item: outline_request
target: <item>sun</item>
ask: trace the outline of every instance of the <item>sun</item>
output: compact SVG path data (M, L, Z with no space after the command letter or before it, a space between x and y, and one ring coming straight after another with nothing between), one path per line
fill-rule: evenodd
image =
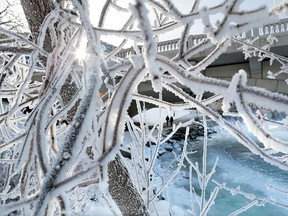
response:
M87 56L86 47L78 47L80 48L76 49L75 53L75 57L79 60L84 60L86 57Z
M83 38L79 44L80 45L76 48L75 53L75 57L79 60L84 60L87 56L87 39L85 38Z

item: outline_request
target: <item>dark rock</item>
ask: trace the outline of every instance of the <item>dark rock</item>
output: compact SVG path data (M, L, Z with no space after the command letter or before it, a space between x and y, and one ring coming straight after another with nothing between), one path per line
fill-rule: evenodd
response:
M166 149L165 150L169 152L172 152L173 151L173 147L168 146L164 148Z
M126 158L131 159L131 153L120 149L120 152L122 156Z

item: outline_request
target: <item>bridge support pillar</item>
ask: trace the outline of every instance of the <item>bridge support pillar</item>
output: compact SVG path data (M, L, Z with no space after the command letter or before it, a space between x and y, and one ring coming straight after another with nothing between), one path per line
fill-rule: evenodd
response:
M262 78L262 65L260 60L259 62L257 57L252 57L250 58L249 59L250 74L251 78Z

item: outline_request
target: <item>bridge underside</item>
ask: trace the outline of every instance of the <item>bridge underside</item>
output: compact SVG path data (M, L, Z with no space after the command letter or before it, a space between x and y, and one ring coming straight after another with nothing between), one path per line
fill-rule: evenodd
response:
M269 58L259 62L257 57L253 57L246 59L244 58L244 54L236 49L239 48L231 47L227 52L223 54L217 59L207 68L202 72L205 76L209 77L218 78L224 80L231 80L234 74L240 71L240 69L244 69L247 73L248 85L253 86L261 87L274 92L277 92L288 95L288 86L285 80L288 79L288 74L282 74L276 77L276 79L268 79L268 71L277 72L280 70L280 64L277 62L275 60L271 66ZM152 90L152 86L150 82L141 83L138 89L139 93L157 98L160 96ZM288 45L279 47L272 47L270 52L283 56L288 56ZM162 96L165 101L172 102L181 102L181 99L170 93L164 90ZM191 62L199 62L210 52L209 50L204 53L189 60ZM133 103L129 112L131 115L136 114L136 107ZM182 86L182 88L187 94L193 95L193 92L189 89ZM203 97L208 97L212 95L212 93L207 92ZM145 104L146 109L153 107L153 105ZM172 57L174 56L169 56L173 53L169 53L168 56ZM167 53L164 55L167 56ZM237 52L233 51L237 50Z
M274 60L271 66L269 58L259 62L257 57L253 57L246 59L244 58L244 54L239 52L233 53L224 53L214 62L207 68L202 72L205 76L217 78L225 80L231 80L232 76L236 73L241 69L244 69L247 73L248 81L247 85L260 87L274 92L278 92L284 94L288 94L288 86L285 80L288 79L288 74L281 74L273 79L268 78L268 72L270 71L274 73L279 71L281 64ZM288 45L283 46L271 48L271 52L283 56L287 56L288 52ZM197 58L192 61L201 61L201 58Z
M272 64L270 64L270 59L267 58L262 61L258 61L258 52L255 52L257 56L252 56L246 59L245 58L245 54L239 49L243 44L253 40L253 46L258 47L264 50L271 38L270 34L276 37L278 41L274 41L269 50L270 52L284 57L288 57L288 19L283 19L277 23L257 28L237 36L232 42L230 47L210 65L202 73L207 77L211 77L230 81L234 74L238 73L241 68L246 71L248 80L247 83L250 86L254 86L264 88L270 91L288 95L288 84L284 81L288 79L288 72L282 73L273 79L268 78L269 72L276 73L281 71L281 64L274 60ZM158 54L171 59L177 55L179 47L178 43L180 39L158 42L157 49ZM140 85L138 89L139 93L157 98L158 96L152 89L151 83L145 82ZM213 49L212 48L198 53L189 59L188 60L193 66L209 55ZM206 35L190 35L187 39L187 47L190 48L196 45L204 39L206 38ZM178 102L181 100L170 93L165 91L163 93L163 99L169 102ZM131 54L136 53L132 47L121 51L117 56L121 58L126 58ZM188 88L182 87L184 91L190 94L194 94ZM150 104L145 104L146 108L149 108ZM286 59L283 64L287 64ZM209 91L208 93L204 96L209 96Z

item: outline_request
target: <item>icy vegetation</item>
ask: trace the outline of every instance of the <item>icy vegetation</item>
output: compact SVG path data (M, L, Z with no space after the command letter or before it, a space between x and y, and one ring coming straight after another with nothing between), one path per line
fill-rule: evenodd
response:
M98 1L101 11L98 18L88 0L41 1L20 0L30 29L29 35L18 33L1 24L1 15L7 9L0 10L0 109L0 215L7 215L194 215L238 215L259 208L278 207L288 212L288 197L287 182L275 181L274 171L281 174L279 178L288 179L288 97L282 94L247 85L247 71L241 70L229 81L204 76L202 72L230 47L232 42L237 43L245 58L269 59L271 64L276 61L280 66L278 71L268 72L269 78L274 79L278 76L287 76L288 58L270 52L270 47L277 42L277 37L270 35L265 46L257 47L258 36L252 39L244 39L237 36L254 28L278 21L280 15L285 15L288 6L286 0L271 9L262 6L252 9L241 9L242 0L223 0L212 6L202 4L202 0L191 0L189 12L181 11L172 0L112 0ZM177 44L177 54L171 59L157 53L160 36L181 28L182 33ZM236 184L244 183L240 175L248 170L267 180L267 184L252 185L258 189L251 191ZM198 43L188 47L188 37L191 33L196 20L200 20L204 27L204 38ZM242 205L228 206L222 211L216 204L223 202L223 193L232 197L240 197ZM252 165L254 157L270 169L264 173L238 164L243 160ZM233 159L230 166L226 153L236 146L227 141L226 137L240 143L232 155L236 156L245 149L241 159ZM195 55L208 49L210 54L198 62L188 61ZM121 51L126 44L132 44L133 52L123 56ZM154 97L145 95L140 89L143 84L152 90ZM164 92L178 99L174 104L163 98ZM120 18L124 20L122 26L113 27L111 19L115 21ZM215 135L219 147L209 139L215 132L221 135ZM134 117L127 113L132 108L138 112ZM115 38L123 40L116 46L112 46ZM218 14L222 17L215 23L212 18ZM216 110L215 101L221 104ZM215 154L210 154L211 144ZM232 174L226 178L225 173Z

